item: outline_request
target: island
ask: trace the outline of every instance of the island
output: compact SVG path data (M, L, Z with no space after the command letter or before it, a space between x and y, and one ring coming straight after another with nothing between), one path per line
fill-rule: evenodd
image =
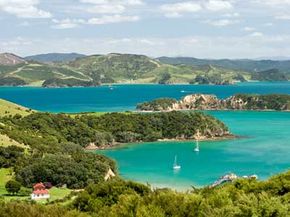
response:
M175 99L169 98L165 98L157 99L147 102L141 103L137 105L137 109L143 111L166 111L189 110L250 110L265 111L269 110L282 111L290 111L290 95L284 94L270 94L266 95L250 94L237 94L229 97L225 99L219 99L216 95L202 94L192 94L184 97L179 101Z

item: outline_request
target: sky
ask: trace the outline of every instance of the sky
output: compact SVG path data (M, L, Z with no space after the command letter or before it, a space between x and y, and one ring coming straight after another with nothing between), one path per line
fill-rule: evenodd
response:
M145 54L151 57L168 56L187 56L201 58L228 58L232 59L270 57L290 57L290 0L194 0L190 1L170 0L0 0L0 52L11 52L21 56L25 56L42 53L59 52L76 52L86 54L105 54L114 52L123 53Z

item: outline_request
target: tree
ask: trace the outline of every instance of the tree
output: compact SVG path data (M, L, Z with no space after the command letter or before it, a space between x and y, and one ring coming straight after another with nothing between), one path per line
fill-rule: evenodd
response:
M160 79L158 83L161 84L168 84L170 79L171 79L171 74L167 72L162 74Z
M20 191L21 187L21 184L17 181L13 180L9 180L6 184L5 187L8 193L12 194L16 194Z

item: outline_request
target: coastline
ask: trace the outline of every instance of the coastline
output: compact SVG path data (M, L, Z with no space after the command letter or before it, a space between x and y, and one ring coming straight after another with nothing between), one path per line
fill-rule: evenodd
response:
M147 113L162 112L183 111L201 111L199 112L206 111L222 111L239 112L258 112L290 112L290 110L283 110L265 109L232 109L206 109L202 110L190 109L177 109L173 110L164 110L160 111L148 110L136 110L131 112Z
M198 84L182 83L178 83L162 84L149 82L147 83L142 83L138 82L134 83L130 82L110 83L104 83L100 85L90 86L77 86L79 85L73 86L50 86L44 87L41 85L30 84L24 85L12 86L14 85L9 86L5 85L1 86L0 87L18 87L45 88L49 88L47 89L54 88L90 88L106 86L127 85L152 85L171 86L185 85L192 86L204 85L213 86L231 86L246 83L265 83L265 81L252 80L249 80L245 82L236 82L233 84L219 85L221 84ZM290 82L290 81L266 81L266 82L270 83L274 83L277 82L277 83L281 82L285 83L286 82Z
M114 145L98 146L92 146L84 148L87 151L94 151L111 150L118 149L124 147L129 146L133 144L135 145L140 144L149 143L147 142L132 142L130 143L115 143ZM232 135L224 135L226 136L216 137L212 137L208 138L204 137L199 139L199 141L203 142L208 141L221 141L238 139L243 138L242 136ZM196 140L192 138L188 139L183 139L179 138L171 139L166 138L162 139L159 139L151 142L183 142L190 141L195 142Z

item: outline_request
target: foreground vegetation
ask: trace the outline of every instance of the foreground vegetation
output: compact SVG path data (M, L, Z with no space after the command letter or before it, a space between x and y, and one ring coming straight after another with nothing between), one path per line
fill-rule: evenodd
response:
M111 217L126 216L149 217L160 217L171 216L182 217L186 216L193 217L215 217L219 216L238 217L249 217L253 216L262 217L286 217L290 215L290 172L275 176L266 181L261 181L242 179L236 181L217 188L210 188L206 187L199 189L194 189L189 192L178 192L168 189L159 189L153 190L148 186L128 181L124 181L117 178L110 181L97 184L91 184L84 191L79 193L76 198L64 206L56 204L45 206L22 202L1 202L0 209L0 216L35 216L90 216Z

